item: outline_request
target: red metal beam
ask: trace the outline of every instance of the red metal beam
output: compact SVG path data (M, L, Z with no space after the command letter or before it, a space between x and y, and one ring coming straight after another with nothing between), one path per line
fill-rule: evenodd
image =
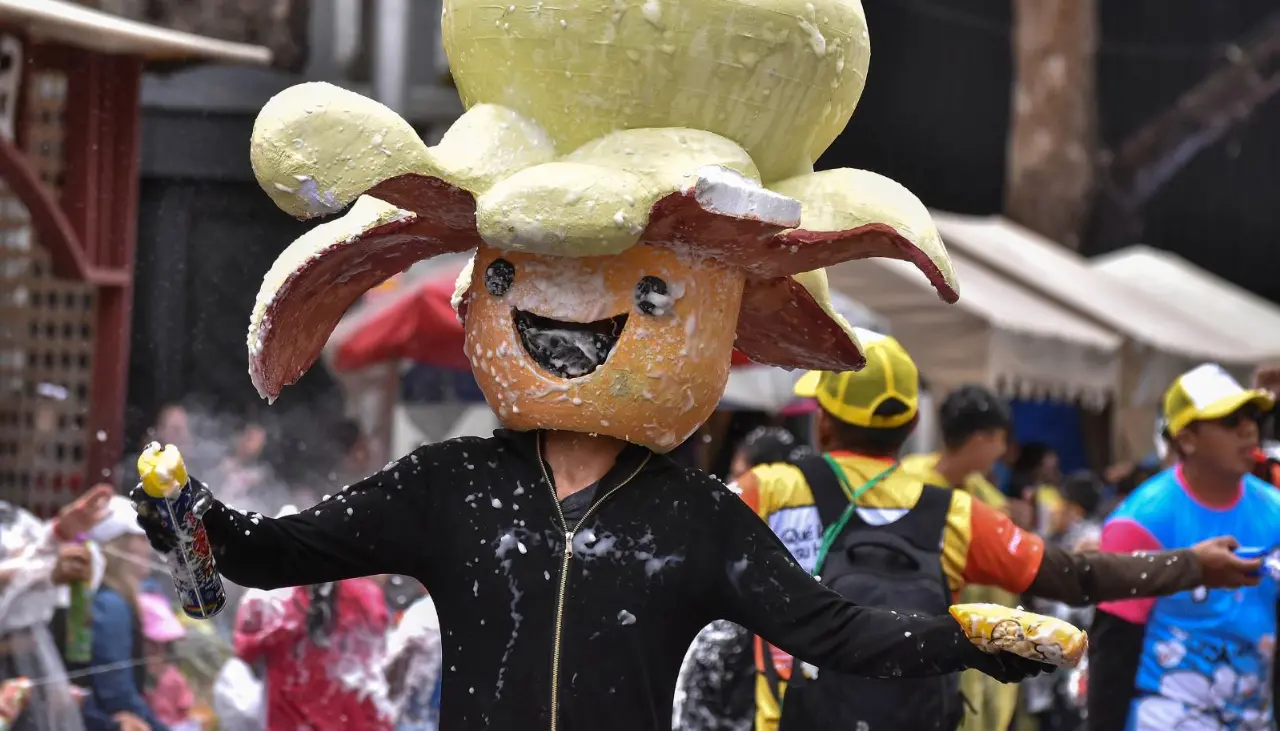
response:
M131 283L135 257L140 155L140 92L142 68L141 59L92 55L89 59L90 72L86 76L95 80L92 105L88 105L76 125L89 122L92 128L78 138L87 165L77 171L76 179L89 182L78 199L68 199L84 223L85 230L96 234L90 252L101 271L117 273L125 278L120 286L99 286L89 415L87 421L87 483L112 477L122 455L133 289ZM69 98L81 100L69 90Z
M41 244L49 250L55 274L61 277L83 281L93 281L93 271L82 247L80 238L52 192L28 165L22 152L9 140L0 135L0 175L27 209L33 226Z
M109 122L104 107L109 61L107 57L79 49L69 49L64 64L67 77L66 104L63 122L65 131L64 146L65 161L62 186L62 205L82 241L87 261L94 266L102 265L98 210L100 206L108 206L115 193L110 187L103 187L100 168L111 153L103 126Z

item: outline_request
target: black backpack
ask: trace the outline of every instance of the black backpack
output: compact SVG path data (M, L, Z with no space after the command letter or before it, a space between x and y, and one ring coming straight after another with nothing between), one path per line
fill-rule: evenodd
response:
M926 485L916 505L904 516L886 525L871 525L860 518L832 466L821 456L797 463L811 488L824 530L845 521L844 527L827 543L814 572L824 584L858 605L931 615L945 615L951 602L950 590L942 565L942 543L952 495L949 489ZM895 729L918 731L952 731L959 726L964 710L958 674L922 679L879 679L816 670L796 658L782 706L779 731L875 731ZM885 477L897 465L857 490L855 496ZM764 662L766 675L777 675L771 662ZM777 677L770 677L771 685L777 690Z

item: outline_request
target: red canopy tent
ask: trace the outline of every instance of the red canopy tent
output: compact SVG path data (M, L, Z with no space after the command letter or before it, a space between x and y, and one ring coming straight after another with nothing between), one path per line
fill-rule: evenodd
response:
M443 269L409 285L402 290L385 294L366 305L366 311L356 315L354 321L334 335L332 367L341 372L353 371L392 360L407 359L433 366L465 371L471 369L463 349L464 333L451 304L456 279L462 268L458 266Z

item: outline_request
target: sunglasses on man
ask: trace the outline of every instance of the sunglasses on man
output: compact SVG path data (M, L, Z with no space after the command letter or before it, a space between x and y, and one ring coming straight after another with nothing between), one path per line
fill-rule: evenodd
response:
M1235 429L1239 427L1242 422L1246 420L1258 424L1264 415L1262 410L1256 406L1252 405L1247 405L1231 413L1213 421L1227 429Z

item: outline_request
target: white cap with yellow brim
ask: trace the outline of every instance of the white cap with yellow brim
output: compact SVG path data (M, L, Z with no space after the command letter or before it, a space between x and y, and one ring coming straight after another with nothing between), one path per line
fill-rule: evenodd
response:
M1217 420L1228 416L1251 404L1264 411L1268 411L1275 407L1275 401L1269 392L1259 389L1245 389L1220 365L1211 363L1199 366L1178 377L1164 395L1163 404L1169 436L1176 436L1192 422Z

